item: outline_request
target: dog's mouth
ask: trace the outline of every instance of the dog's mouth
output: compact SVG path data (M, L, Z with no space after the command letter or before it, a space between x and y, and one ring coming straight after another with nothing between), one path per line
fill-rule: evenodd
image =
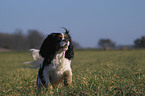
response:
M66 43L65 45L60 48L68 48L68 45Z

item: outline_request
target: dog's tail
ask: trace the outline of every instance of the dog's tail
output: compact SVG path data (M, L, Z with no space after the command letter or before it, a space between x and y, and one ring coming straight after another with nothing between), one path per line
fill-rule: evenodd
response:
M37 49L31 49L29 50L32 56L33 60L32 62L25 62L22 64L31 64L32 66L30 67L34 68L38 68L41 64L43 62L43 58L39 55L39 50Z

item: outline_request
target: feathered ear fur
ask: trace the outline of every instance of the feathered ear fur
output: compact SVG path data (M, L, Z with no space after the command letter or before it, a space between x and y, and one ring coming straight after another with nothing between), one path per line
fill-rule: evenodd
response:
M65 54L65 57L69 59L69 60L73 58L74 56L74 52L72 42L70 34L69 36L69 32L66 28L62 27L67 31L65 33L68 35L70 44L68 47L68 49Z
M55 33L54 35L53 33L49 35L48 36L43 42L40 49L40 54L43 58L52 59L54 54L55 54L55 46L53 42L54 42Z
M74 52L72 43L70 43L70 46L69 44L68 49L65 54L65 58L68 58L70 61L74 56Z

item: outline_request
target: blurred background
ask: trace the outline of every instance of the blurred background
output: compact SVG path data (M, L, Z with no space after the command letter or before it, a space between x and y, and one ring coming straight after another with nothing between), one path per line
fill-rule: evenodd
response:
M35 48L39 49L42 42L47 35L53 32L65 32L61 27L65 27L70 30L70 33L72 37L74 47L77 49L91 48L104 49L108 50L111 49L126 49L145 48L145 0L87 0L59 0L55 1L45 0L5 0L1 0L0 3L0 51L15 50L21 50L19 51L28 50L31 48Z

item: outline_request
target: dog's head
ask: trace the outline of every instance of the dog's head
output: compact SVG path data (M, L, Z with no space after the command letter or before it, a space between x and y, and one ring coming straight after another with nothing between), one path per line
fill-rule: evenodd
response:
M53 58L54 54L56 54L56 52L61 51L59 52L64 51L66 51L68 54L68 56L72 54L72 53L69 52L73 51L73 47L71 42L71 38L69 34L69 31L65 28L64 28L66 32L64 33L52 33L49 35L48 36L44 41L41 46L40 51L40 55L44 58L50 58L48 59ZM69 59L71 59L70 57Z

